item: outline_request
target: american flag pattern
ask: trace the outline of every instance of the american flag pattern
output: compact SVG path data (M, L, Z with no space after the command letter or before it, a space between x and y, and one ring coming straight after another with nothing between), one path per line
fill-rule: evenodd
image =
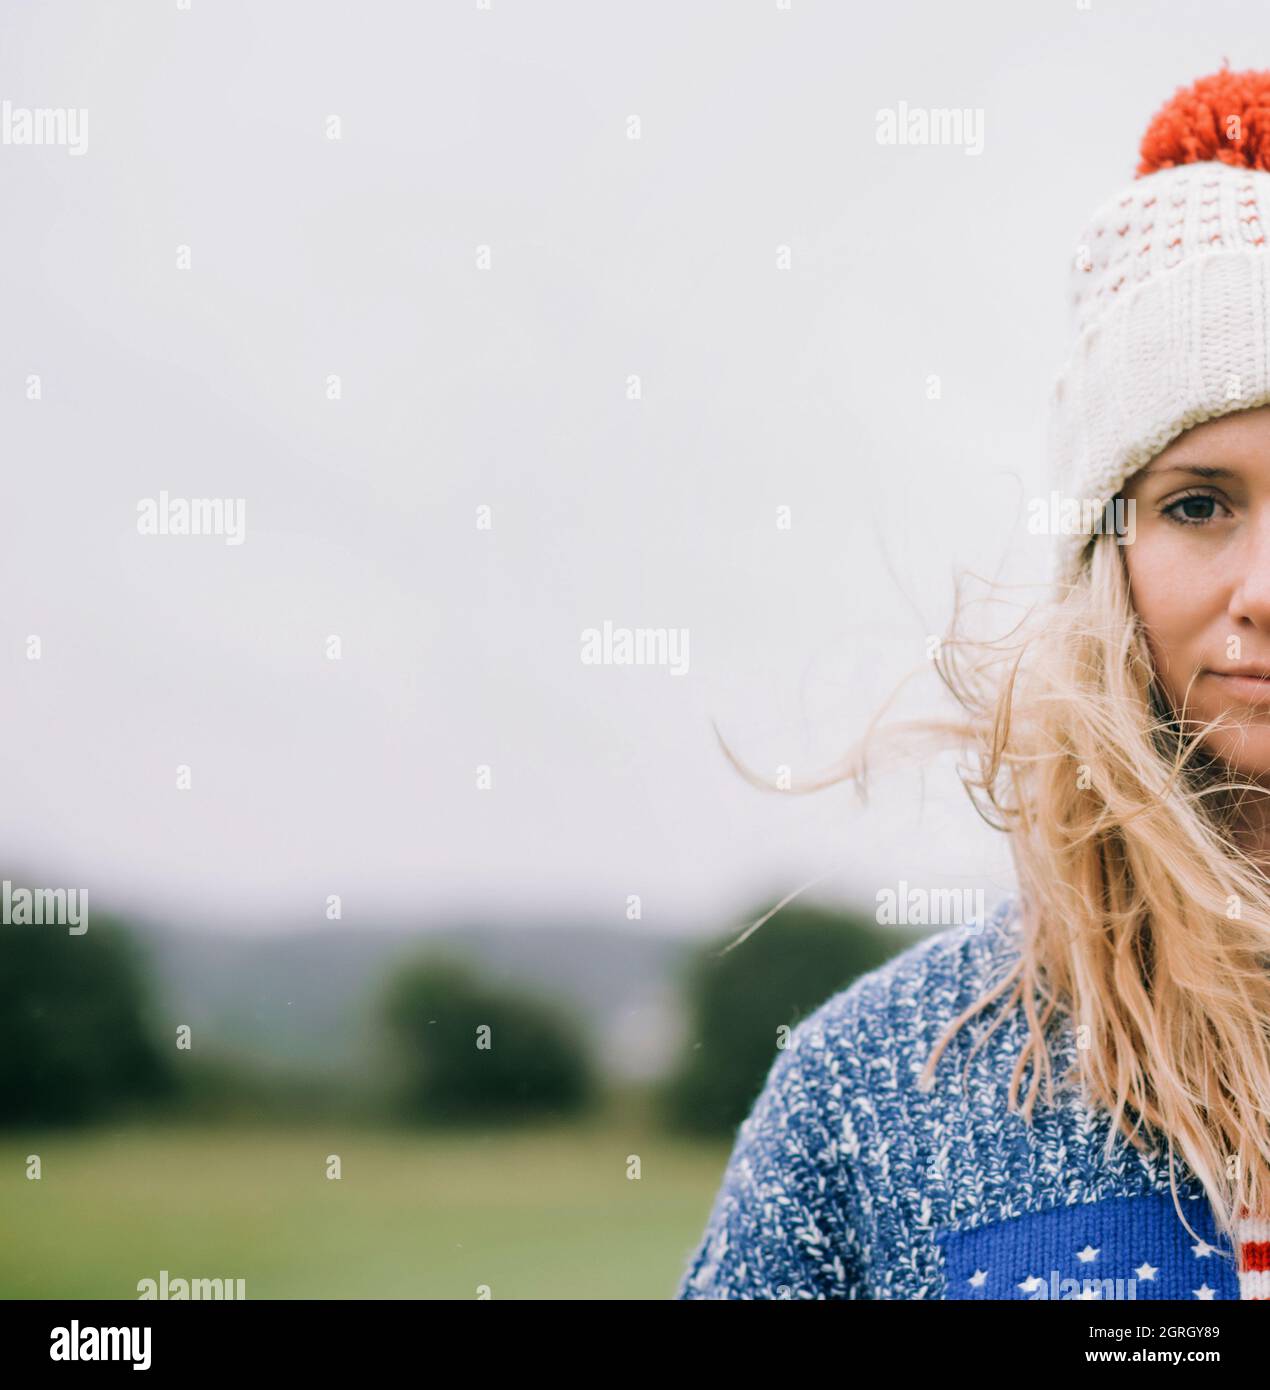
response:
M947 1300L1230 1300L1259 1295L1244 1292L1244 1279L1264 1279L1264 1275L1244 1275L1236 1266L1230 1241L1219 1237L1209 1203L1202 1199L1181 1200L1193 1236L1182 1223L1169 1193L1153 1193L1066 1206L962 1231L940 1233L947 1273Z
M1239 1269L1240 1299L1245 1300L1270 1300L1270 1220L1251 1216L1245 1207L1236 1225L1239 1248Z

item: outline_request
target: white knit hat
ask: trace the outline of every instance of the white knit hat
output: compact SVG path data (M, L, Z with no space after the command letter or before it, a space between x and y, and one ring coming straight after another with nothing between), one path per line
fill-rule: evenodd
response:
M1270 400L1270 72L1235 74L1224 71L1179 91L1155 118L1143 142L1136 179L1096 209L1078 240L1070 272L1074 348L1051 394L1047 444L1051 476L1071 515L1097 516L1131 476L1189 426ZM1062 585L1077 574L1092 532L1061 534L1057 543L1057 578Z

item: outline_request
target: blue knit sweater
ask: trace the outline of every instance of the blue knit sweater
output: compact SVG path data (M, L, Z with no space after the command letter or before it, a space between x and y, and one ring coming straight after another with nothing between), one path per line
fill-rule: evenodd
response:
M1108 1157L1103 1156L1111 1118L1069 1091L1057 1090L1054 1107L1039 1092L1031 1123L1006 1107L1011 1075L1028 1029L1017 1005L965 1069L971 1048L1005 1009L1008 992L961 1028L940 1058L930 1092L915 1086L927 1056L948 1023L1006 971L1018 954L1018 913L1008 900L985 922L948 929L912 947L830 998L794 1029L739 1132L703 1235L685 1268L675 1297L682 1299L843 1299L1240 1298L1231 1241L1218 1235L1203 1188L1175 1154L1182 1209L1194 1234L1179 1220L1171 1197L1166 1149L1144 1155L1120 1136ZM1056 1084L1074 1056L1075 1034L1067 1021L1050 1036ZM1030 1066L1021 1079L1021 1096L1031 1078Z

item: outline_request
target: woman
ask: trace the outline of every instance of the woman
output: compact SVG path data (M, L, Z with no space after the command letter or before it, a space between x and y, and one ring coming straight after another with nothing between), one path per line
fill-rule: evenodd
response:
M970 751L967 786L978 807L1010 835L1020 892L988 920L937 934L832 997L792 1032L739 1135L706 1229L681 1278L679 1298L1270 1298L1270 1067L1270 550L1270 74L1221 71L1176 94L1149 126L1134 181L1095 211L1072 261L1075 346L1053 392L1050 449L1070 512L1094 518L1088 533L1060 536L1056 593L1010 643L945 642L938 665L964 713L942 729ZM861 777L858 754L841 776Z

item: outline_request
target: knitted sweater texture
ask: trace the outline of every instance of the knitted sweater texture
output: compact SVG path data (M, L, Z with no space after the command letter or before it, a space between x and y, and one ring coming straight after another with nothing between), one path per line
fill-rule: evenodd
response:
M1067 1019L1049 1035L1056 1091L1052 1106L1041 1087L1030 1123L1007 1103L1012 1073L1029 1031L1021 1008L1006 1009L1009 990L961 1028L942 1053L929 1091L917 1087L924 1063L949 1022L1007 972L1019 953L1017 902L1009 900L985 921L951 928L917 944L836 994L795 1027L738 1133L703 1235L687 1262L675 1296L680 1299L964 1299L1117 1298L1230 1299L1266 1297L1266 1272L1242 1271L1231 1242L1219 1234L1203 1189L1177 1153L1173 1164L1185 1225L1174 1210L1166 1146L1143 1153L1119 1135L1106 1155L1112 1119L1073 1090L1056 1087L1075 1057L1076 1037ZM1002 1023L971 1059L973 1046L1002 1014ZM1031 1066L1022 1073L1019 1095L1026 1095Z

